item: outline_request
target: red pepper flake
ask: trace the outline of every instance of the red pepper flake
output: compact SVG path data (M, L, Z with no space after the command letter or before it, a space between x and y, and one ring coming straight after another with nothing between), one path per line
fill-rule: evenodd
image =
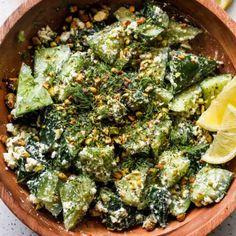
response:
M122 21L121 24L123 27L128 27L129 24L130 26L131 22L128 20L124 21Z
M146 20L144 17L142 17L136 21L138 25L144 24Z

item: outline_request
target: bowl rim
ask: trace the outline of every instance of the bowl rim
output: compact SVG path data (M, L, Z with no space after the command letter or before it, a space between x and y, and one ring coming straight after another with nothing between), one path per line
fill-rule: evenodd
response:
M190 236L201 236L206 235L209 233L222 223L236 208L236 192L235 190L231 198L225 197L227 203L220 207L215 213L214 217L200 220L201 221L195 223L189 230L188 228L189 222L181 226L175 230L169 233L168 235L173 236L182 236L184 232L184 234ZM16 217L27 226L32 230L40 235L45 235L45 230L43 226L39 224L35 217L31 217L31 221L27 220L28 214L18 203L13 197L12 199L11 193L3 184L0 178L0 197L2 200ZM38 4L45 0L25 0L7 19L0 27L0 46L10 31L19 20L30 10ZM223 10L216 4L214 0L195 0L217 17L233 34L236 39L236 22ZM47 231L47 236L53 236L55 235L52 231ZM236 188L236 182L230 187L232 188ZM177 232L180 230L182 232Z

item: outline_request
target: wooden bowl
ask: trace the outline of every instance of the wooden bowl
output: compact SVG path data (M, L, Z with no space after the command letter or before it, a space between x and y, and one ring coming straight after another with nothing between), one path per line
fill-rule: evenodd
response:
M236 179L232 184L226 197L220 203L207 208L195 209L188 214L184 222L172 221L166 229L157 229L151 232L147 232L140 227L124 233L112 232L107 231L100 223L94 220L90 220L85 223L80 225L72 232L67 232L64 228L62 223L54 219L46 212L36 211L34 207L27 199L28 195L27 190L17 184L15 175L12 171L8 171L1 155L5 150L3 146L0 146L0 195L2 199L17 217L24 223L40 235L53 236L64 235L62 236L94 235L98 236L129 235L143 235L154 236L167 234L176 236L181 235L194 235L199 236L208 234L226 218L236 207ZM62 22L66 13L66 4L79 2L79 7L84 7L99 1L95 0L65 1L61 0L27 0L17 9L0 29L0 75L1 81L0 88L0 133L5 135L8 111L4 104L4 98L6 91L2 81L4 78L17 76L22 60L22 56L25 56L24 51L30 43L31 38L42 25L49 24L54 30L58 29ZM236 63L236 24L218 7L214 4L214 0L171 0L169 1L183 12L190 16L199 24L209 32L197 38L193 44L194 51L211 56L223 61L225 65L221 72L226 72L235 73ZM112 7L117 7L123 3L138 4L139 0L115 0L109 1ZM27 39L26 42L19 44L16 39L17 34L20 30L24 30ZM236 160L229 163L229 168L236 173Z

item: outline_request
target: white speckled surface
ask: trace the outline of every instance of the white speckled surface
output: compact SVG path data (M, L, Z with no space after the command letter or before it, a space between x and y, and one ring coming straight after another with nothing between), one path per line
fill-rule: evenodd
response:
M34 233L27 227L16 218L4 204L0 199L0 236L36 236L36 234ZM211 232L211 236L235 236L236 234L236 212L230 216L225 222L212 233ZM11 13L13 11L25 0L0 0L0 25L2 24ZM236 20L236 0L235 2L229 10L229 12L234 19Z

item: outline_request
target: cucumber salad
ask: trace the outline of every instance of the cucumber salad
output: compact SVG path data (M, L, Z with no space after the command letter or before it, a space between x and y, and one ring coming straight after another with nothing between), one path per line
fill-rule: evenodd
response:
M154 1L146 1L139 7L125 5L115 10L103 5L98 5L82 10L75 6L71 6L61 31L56 33L48 26L40 29L32 40L32 64L22 63L18 78L8 78L7 85L10 90L6 97L6 103L11 110L7 127L8 137L0 137L7 147L3 157L8 167L15 171L18 183L27 186L30 192L29 199L35 205L37 210L46 209L56 218L63 221L66 229L71 230L88 217L97 217L108 230L123 231L139 225L148 230L152 230L158 227L166 227L169 221L176 219L182 222L193 207L201 207L220 202L227 192L234 177L233 173L227 170L225 165L209 164L201 159L213 141L214 133L200 127L197 122L202 113L208 108L216 97L233 78L230 74L219 74L218 70L222 63L211 58L193 54L191 50L191 40L201 34L201 30L185 18L166 12L166 4L159 5Z

